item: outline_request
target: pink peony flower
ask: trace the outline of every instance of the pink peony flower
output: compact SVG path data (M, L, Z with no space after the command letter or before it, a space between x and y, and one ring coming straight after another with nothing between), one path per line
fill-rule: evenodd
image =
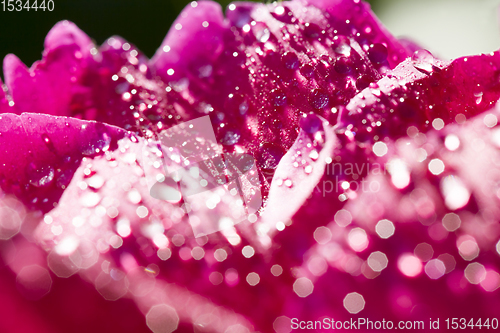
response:
M307 327L317 332L355 327L369 332L383 323L386 329L421 325L428 331L438 318L441 332L448 329L446 318L472 318L495 326L500 312L500 234L498 201L500 197L500 109L494 105L500 97L500 54L496 52L443 62L412 43L398 41L379 23L366 4L357 0L296 0L271 4L237 3L229 5L224 16L219 5L209 1L193 2L182 12L151 61L125 40L112 36L99 48L71 22L60 22L47 34L43 58L28 69L14 54L4 58L5 85L0 94L0 286L2 293L0 332L286 332ZM161 145L161 139L169 129L208 115L215 132L217 157L207 160L205 173L224 169L233 162L237 165L219 186L228 193L212 192L195 200L179 189L183 197L174 200L163 192L178 186L163 167L184 167L191 162ZM246 220L236 224L235 206L255 202L261 195L264 202L257 212L246 211ZM202 136L188 137L181 145L205 152L209 145ZM221 230L201 236L194 231L215 218Z

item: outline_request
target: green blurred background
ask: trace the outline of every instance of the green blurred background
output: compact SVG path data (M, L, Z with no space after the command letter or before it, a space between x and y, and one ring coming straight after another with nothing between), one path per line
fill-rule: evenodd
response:
M120 35L135 45L148 56L152 56L166 34L171 24L180 12L190 1L180 0L87 0L83 1L53 0L55 4L55 11L4 12L0 1L0 61L7 53L14 53L29 66L41 57L45 35L56 22L65 19L73 21L99 44L112 35ZM394 34L410 36L422 45L445 58L451 58L463 55L492 51L499 47L497 21L497 8L500 0L371 0L370 2L374 11ZM231 1L221 0L219 1L224 7Z

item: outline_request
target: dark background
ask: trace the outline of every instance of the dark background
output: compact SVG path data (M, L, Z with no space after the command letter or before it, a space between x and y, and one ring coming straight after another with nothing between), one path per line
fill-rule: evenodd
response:
M78 1L60 0L54 0L54 11L29 11L13 12L3 11L3 6L0 0L0 62L3 63L3 59L7 53L15 53L29 68L34 61L41 58L45 36L55 23L64 19L72 21L99 45L113 35L118 35L135 45L149 57L153 55L167 33L172 23L181 11L191 1L181 0L83 0ZM224 8L232 1L226 0L218 0ZM3 79L3 71L0 69L0 73ZM376 1L370 1L374 6ZM30 0L31 5L35 0ZM22 0L24 5L26 0Z

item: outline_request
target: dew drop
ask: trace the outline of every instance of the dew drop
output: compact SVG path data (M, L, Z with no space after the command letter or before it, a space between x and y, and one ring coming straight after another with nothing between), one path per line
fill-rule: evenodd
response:
M312 150L309 154L309 158L310 158L314 161L315 161L319 158L319 154L317 150Z
M287 96L282 93L278 93L274 98L274 105L277 106L281 106L285 105L287 101Z
M372 62L377 63L381 63L385 61L388 55L388 52L386 46L380 43L376 43L372 45L368 51L368 57Z
M88 192L86 193L80 197L80 202L83 207L87 207L89 208L94 207L101 201L101 197L98 193L92 192Z
M422 50L417 50L412 56L413 66L417 69L426 73L431 73L433 70L434 56L428 51L424 49L420 49Z
M312 39L316 39L320 38L323 32L321 28L317 25L313 23L306 23L303 31L306 38Z
M29 180L30 184L37 187L42 187L46 186L50 184L54 178L54 169L50 166L45 166L37 167L34 163L30 163L27 168L27 173Z
M225 129L221 140L221 144L223 145L230 146L235 144L239 141L241 136L239 132L239 131L231 129Z
M300 126L306 133L313 134L317 133L322 127L322 123L319 117L312 113L308 114L304 117L300 119Z
M322 109L323 108L328 105L329 100L329 96L323 92L317 89L314 89L311 93L309 97L310 102L313 107L318 110Z
M300 67L300 63L298 58L296 54L293 52L287 52L282 56L282 60L284 63L286 68L293 70L295 70L299 68Z
M335 71L340 74L349 74L353 72L353 65L352 61L349 58L342 56L337 59L337 60L334 67Z
M278 166L279 162L284 155L284 151L278 146L271 143L263 143L259 148L259 152L260 154L257 159L257 162L260 167L264 169L274 169Z
M256 24L253 29L253 31L257 40L262 43L266 43L269 40L270 36L270 32L269 30L264 24L260 23L261 24Z

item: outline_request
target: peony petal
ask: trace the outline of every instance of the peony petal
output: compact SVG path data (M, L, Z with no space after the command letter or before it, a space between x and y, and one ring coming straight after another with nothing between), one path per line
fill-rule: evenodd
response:
M1 79L0 80L0 88L1 86L0 93L0 113L5 113L9 112L9 102L5 93L6 89Z
M336 120L338 107L347 104L357 91L380 79L382 73L395 66L409 54L397 41L380 28L366 6L343 1L339 6L342 10L334 15L299 1L294 1L268 5L247 3L230 4L225 20L219 5L205 1L193 3L185 9L176 21L151 62L157 74L174 90L181 91L184 98L192 104L191 115L209 114L216 129L216 136L222 143L227 136L235 138L226 143L226 150L242 146L259 161L264 161L260 166L266 179L271 176L277 163L267 163L268 158L279 161L284 152L291 146L297 137L300 115L313 112L322 116L333 124ZM353 11L362 12L362 18L357 18ZM356 22L346 23L351 18Z
M442 62L434 58L428 51L420 50L414 54L413 58L402 63L389 75L365 90L352 99L340 116L342 126L354 134L359 142L382 140L387 137L394 138L405 135L408 129L412 126L419 130L424 131L434 126L434 120L444 124L456 121L460 122L468 118L490 109L500 97L500 86L498 79L500 68L500 52L495 52L490 54L460 58L450 63Z
M98 50L87 36L72 23L67 21L62 21L54 26L47 36L42 60L35 63L30 70L14 55L7 55L4 60L4 69L8 96L11 100L3 102L0 111L14 113L32 112L76 117L82 119L95 120L118 126L150 137L163 128L179 121L180 107L186 103L173 91L167 101L165 87L161 81L153 78L147 65L147 58L134 47L119 37L111 37ZM4 102L11 102L12 108L4 106Z
M321 313L342 321L361 311L362 317L423 320L436 316L495 316L500 303L489 294L498 285L498 226L498 186L483 179L497 179L498 111L494 110L466 126L446 125L489 109L498 96L498 53L443 63L420 51L410 60L400 63L410 53L381 27L364 3L357 1L325 0L321 1L230 5L225 21L219 6L210 2L193 2L177 20L151 64L132 45L117 37L110 38L99 50L93 49L88 62L77 63L77 82L54 109L73 116L98 120L132 130L144 139L105 124L30 114L0 116L0 144L8 149L0 155L1 188L44 212L43 220L10 197L1 197L0 212L15 212L0 221L0 236L17 242L20 237L8 234L24 221L39 225L35 233L23 232L48 251L47 259L33 251L33 264L64 278L79 274L107 300L132 299L152 330L192 330L195 325L214 332L277 331L290 329L290 318L316 318ZM247 152L256 158L263 178L274 175L269 200L260 222L255 214L237 225L195 239L187 212L218 218L237 199L217 195L222 204L215 209L207 196L193 203L183 198L166 202L150 196L151 184L165 183L157 137L165 127L209 113L225 157ZM14 55L5 58L9 68L7 96L0 99L7 102L11 93L15 103L11 112L20 112L16 102L36 97L39 91L31 86L31 74L45 73L41 64L31 73ZM73 26L49 33L43 63L62 50L62 66L73 61L67 50L89 43ZM8 265L18 274L25 261L15 259ZM58 83L72 81L66 69L53 65L65 75ZM55 187L60 179L66 180L64 193ZM31 249L33 245L17 243L20 248ZM435 300L437 292L446 295L442 300ZM403 237L391 237L394 230Z
M444 316L463 311L473 316L495 315L499 300L487 288L483 288L470 272L470 266L486 267L494 272L499 272L498 254L493 250L500 236L500 230L496 222L499 216L498 203L498 162L499 153L497 120L500 115L498 108L472 118L467 123L460 125L452 124L438 130L432 129L424 133L416 133L389 144L388 154L378 159L382 163L387 163L388 168L385 173L371 174L366 178L368 183L377 184L376 191L359 191L359 196L347 203L344 209L352 214L352 227L362 227L371 237L368 252L381 250L387 255L389 262L398 262L404 252L417 256L426 268L418 268L419 295L411 294L412 284L407 276L409 267L398 266L398 270L383 271L372 287L373 291L382 288L382 281L390 280L399 286L400 292L393 291L393 304L387 316L396 316L408 313L409 309L404 303L425 304L424 314L438 311ZM364 294L367 308L380 302L380 296L370 290ZM391 224L393 229L388 233L379 227L380 223ZM401 186L401 176L408 179L406 186ZM445 297L436 299L436 292L442 293ZM396 236L392 237L395 228Z
M346 27L353 29L352 34L359 44L369 45L368 57L375 59L379 57L376 51L383 50L373 46L378 44L382 45L386 48L387 56L387 60L391 68L395 67L411 54L411 48L408 48L405 43L398 40L387 30L373 13L368 3L357 0L319 0L305 0L308 4L323 10L330 15L329 21L341 24L347 20L350 20Z
M119 148L105 155L84 160L60 200L58 206L44 216L45 223L40 223L35 233L37 241L50 252L50 268L57 276L66 277L78 272L84 279L92 283L100 294L108 300L114 300L124 297L133 299L146 316L155 305L164 304L172 309L183 322L202 322L214 332L224 332L233 325L241 325L250 329L252 325L246 320L200 296L210 296L220 304L226 304L224 294L212 296L209 289L202 287L211 285L209 279L193 277L206 275L199 270L204 266L183 267L185 258L179 252L185 253L189 246L195 247L192 230L187 221L187 215L180 206L150 197L143 168L155 168L154 163L150 164L143 150L155 155L157 150L154 144L148 144L145 140L125 137L117 143ZM212 321L205 317L214 311L220 312L221 320ZM188 291L164 282L164 278L190 290ZM211 235L217 242L222 241L221 235ZM188 308L183 303L188 299L192 299ZM161 261L171 258L167 263Z
M115 146L116 140L124 135L125 131L118 128L94 122L82 121L70 118L25 113L19 116L11 114L0 114L0 143L2 147L0 154L0 176L2 189L7 193L14 194L27 205L45 211L52 209L71 179L82 158L101 154Z
M301 131L295 143L281 160L274 175L265 209L262 214L261 222L267 226L271 235L277 230L284 228L286 223L290 220L310 196L325 172L328 158L331 159L333 148L337 145L336 138L331 128L320 118L313 114L309 114L301 122Z
M5 301L0 306L3 316L0 326L1 332L65 332L70 331L79 333L88 332L108 332L117 329L121 332L148 332L143 316L131 300L119 300L115 302L109 302L96 292L92 285L75 276L68 279L62 279L52 274L50 276L53 281L48 294L35 302L24 297L29 295L22 287L23 281L19 279L18 273L31 267L34 257L42 259L41 263L37 262L38 267L47 268L47 253L34 244L29 243L20 236L15 239L2 243L0 247L2 267L0 271L1 290ZM7 265L15 262L19 264L25 262L23 266L19 266L17 270L9 271ZM32 291L38 289L36 283L31 283ZM23 295L17 290L23 290ZM81 323L75 326L76 321ZM29 283L29 279L24 281ZM126 318L122 315L126 313Z
M4 60L4 74L9 93L15 103L15 109L9 112L20 114L24 112L33 112L64 116L70 114L69 106L73 93L77 89L79 80L92 58L90 51L94 46L89 38L71 22L63 21L55 25L48 34L45 41L45 49L42 60L34 64L30 70L16 57L12 55L7 55Z

